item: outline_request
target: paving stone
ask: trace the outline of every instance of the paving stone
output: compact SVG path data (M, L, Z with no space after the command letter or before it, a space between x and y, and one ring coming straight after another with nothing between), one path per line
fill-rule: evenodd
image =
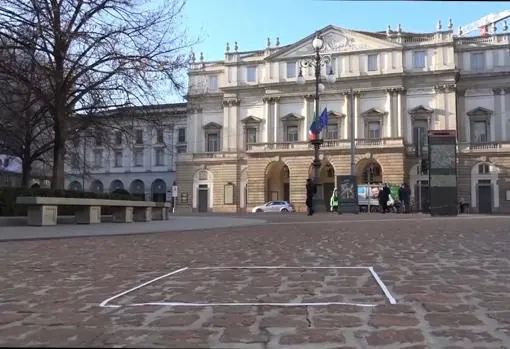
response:
M367 343L372 346L380 346L393 344L400 343L410 343L421 342L425 340L420 330L416 329L412 329L394 330L389 329L387 330L372 332L366 337Z
M461 313L457 314L449 313L431 313L425 315L425 318L429 323L432 327L449 326L466 326L479 325L483 323L475 316L471 314L467 313Z
M320 329L308 329L302 330L295 334L290 334L282 335L279 340L279 345L299 345L313 343L345 343L345 338L340 330L334 329L326 329L322 328Z
M473 343L482 342L492 343L493 342L500 342L500 340L487 332L483 331L466 329L447 329L449 330L435 331L430 332L435 336L448 338L452 342L464 341L468 341Z
M244 327L227 327L220 338L220 342L227 343L265 343L269 341L269 334L259 332L255 333L251 332L248 328Z
M418 325L419 321L416 317L409 315L404 315L382 314L374 314L370 319L368 323L371 326L376 328L385 327L391 327L395 326L404 327L412 327Z
M200 317L197 315L189 315L181 314L179 315L165 315L157 319L150 322L147 326L154 327L164 327L185 326L189 326L196 322Z
M204 326L222 327L243 326L250 326L254 324L257 320L256 316L245 315L233 314L216 314L202 325Z
M261 328L274 327L294 327L299 328L308 327L309 325L305 318L303 316L291 315L277 315L279 316L263 317L261 320L259 325Z
M320 315L312 317L312 322L315 327L335 328L348 327L357 327L362 326L363 322L359 317L350 315Z

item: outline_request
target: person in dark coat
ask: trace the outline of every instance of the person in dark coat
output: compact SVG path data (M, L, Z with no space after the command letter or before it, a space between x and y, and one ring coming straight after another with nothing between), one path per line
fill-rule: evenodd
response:
M384 185L379 195L379 201L382 207L381 210L382 213L386 213L388 210L388 204L390 193L391 193L389 188L387 184L384 184Z
M407 209L406 198L406 190L405 185L406 184L402 183L398 190L399 202L400 200L401 207L401 211L402 213L406 213L408 208Z
M315 185L312 180L313 179L308 178L306 182L306 205L308 210L308 214L309 216L313 215L314 212L313 207L313 195L315 195L317 190Z

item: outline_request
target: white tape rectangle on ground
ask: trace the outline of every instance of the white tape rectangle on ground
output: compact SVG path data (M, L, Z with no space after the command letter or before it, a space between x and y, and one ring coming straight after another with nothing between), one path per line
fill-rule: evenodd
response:
M213 267L185 267L163 275L137 286L113 296L100 303L100 307L118 308L122 305L107 304L120 297L167 277L174 275L187 270L200 270L255 269L357 269L368 270L379 286L390 303L391 304L396 304L396 301L384 283L377 274L372 266L368 267L362 266L348 266L338 267L334 266L330 267L314 266L309 267L303 266L241 266L237 267L221 266ZM342 302L314 302L292 303L257 303L253 302L241 303L217 303L197 302L193 303L183 302L142 302L140 303L132 303L124 306L170 306L174 307L183 306L199 307L214 306L272 306L287 307L310 306L318 306L341 305L365 307L375 307L377 304L369 304Z

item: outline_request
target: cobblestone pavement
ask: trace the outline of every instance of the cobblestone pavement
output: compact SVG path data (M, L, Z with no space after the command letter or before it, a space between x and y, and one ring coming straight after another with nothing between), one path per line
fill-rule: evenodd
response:
M250 227L140 235L0 242L0 346L57 346L231 348L371 348L420 349L424 348L473 349L510 348L510 217L492 217L476 216L443 219L397 215L319 215L312 217L292 215L268 218L272 223ZM262 303L287 302L355 302L378 305L374 307L343 305L288 307L266 306L127 306L132 303L152 302L239 302ZM107 298L180 268L202 268L211 266L296 266L304 269L191 269L166 277L112 300L119 308L103 308L98 305ZM391 305L367 270L349 269L305 269L314 266L372 266L399 303Z

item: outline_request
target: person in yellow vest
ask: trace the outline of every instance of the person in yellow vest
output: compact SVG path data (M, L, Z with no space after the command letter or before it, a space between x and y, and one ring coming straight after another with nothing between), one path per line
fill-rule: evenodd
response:
M330 210L333 212L337 211L339 201L337 188L334 188L332 195L330 199Z

